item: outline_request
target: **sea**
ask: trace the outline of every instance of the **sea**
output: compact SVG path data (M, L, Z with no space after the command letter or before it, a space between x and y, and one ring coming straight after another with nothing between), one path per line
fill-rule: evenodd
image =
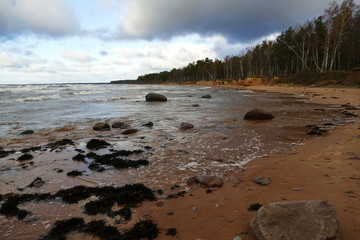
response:
M301 145L310 138L321 137L306 134L311 130L308 125L317 125L330 131L340 123L333 121L341 115L339 106L308 103L307 96L194 85L136 85L114 84L41 84L37 85L0 85L0 151L14 151L10 155L0 158L0 194L19 193L52 193L78 185L95 186L123 186L127 184L142 183L151 188L163 190L164 195L190 190L187 181L193 177L214 176L231 181L233 176L246 168L246 163L255 159L265 159L271 154L283 154ZM59 201L51 202L27 203L21 207L33 213L23 221L0 215L0 239L35 239L49 231L56 220L77 216L83 216L83 206L67 205ZM132 169L115 169L107 166L104 172L94 171L89 168L89 162L72 161L72 158L80 152L86 154L93 151L86 148L86 144L92 139L106 140L111 145L107 148L94 151L98 156L120 150L142 150L144 154L139 156L151 162L148 166ZM127 126L139 131L129 135L122 134L122 129L113 128L109 131L93 131L93 125L104 122L110 125L118 121L125 122ZM243 119L246 112L257 107L271 113L276 117L269 121L248 121ZM54 150L46 148L46 144L66 138L72 140L75 144ZM41 150L30 151L34 158L24 163L16 161L22 154L22 149L40 146ZM168 102L145 102L145 96L151 92L157 93L167 96ZM178 128L182 122L192 123L195 128L184 131ZM27 186L37 178L41 178L44 184L37 188ZM82 172L82 176L70 177L66 174L74 169ZM33 130L33 134L26 135L20 134L27 130ZM143 125L150 122L154 123L151 127ZM202 98L209 94L212 98ZM137 155L132 160L140 160Z

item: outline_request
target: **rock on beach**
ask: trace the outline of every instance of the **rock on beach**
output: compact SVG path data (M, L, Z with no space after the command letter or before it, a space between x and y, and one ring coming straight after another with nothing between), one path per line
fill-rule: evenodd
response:
M110 130L110 125L106 123L98 123L93 126L93 130L99 131L104 130Z
M194 125L190 123L186 122L182 122L179 127L180 130L186 130L194 128Z
M310 201L296 201L271 203L260 208L255 216L251 221L250 225L258 240L271 240L286 239L307 240L311 239L336 240L340 240L339 227L339 220L333 204L326 200L314 200Z
M245 120L270 120L274 118L274 116L272 114L262 110L256 108L246 113L244 117Z
M167 98L163 95L155 93L148 93L145 97L146 101L150 101L148 102L154 101L158 101L162 102L167 101Z

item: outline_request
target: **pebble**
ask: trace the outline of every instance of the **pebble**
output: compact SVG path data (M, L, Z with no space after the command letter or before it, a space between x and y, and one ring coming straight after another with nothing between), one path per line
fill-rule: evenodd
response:
M192 206L191 209L193 212L197 211L197 207L196 206Z
M242 240L242 238L238 236L236 237L234 237L233 240Z
M300 188L293 188L294 191L302 191L302 189Z

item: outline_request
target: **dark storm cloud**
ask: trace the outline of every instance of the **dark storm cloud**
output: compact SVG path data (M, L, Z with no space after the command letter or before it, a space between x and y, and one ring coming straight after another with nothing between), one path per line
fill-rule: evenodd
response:
M197 33L205 35L220 34L225 36L230 39L247 41L265 36L272 33L282 31L291 26L322 14L324 9L328 7L331 0L251 0L183 0L179 1L159 0L128 0L126 9L121 19L120 29L122 37L127 38L142 38L147 39L160 38L165 39L180 35L191 33Z
M32 33L53 36L59 36L73 34L78 30L79 25L73 12L67 4L66 0L20 0L0 0L0 38L5 39L10 39L24 33Z

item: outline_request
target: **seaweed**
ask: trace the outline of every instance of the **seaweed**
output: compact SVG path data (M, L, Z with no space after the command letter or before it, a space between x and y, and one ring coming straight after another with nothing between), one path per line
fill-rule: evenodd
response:
M110 145L110 144L103 140L96 139L92 139L87 143L86 148L91 149L97 150L101 148L105 148Z
M41 150L41 147L39 146L34 146L36 147L26 148L22 149L21 152L23 153L27 153L31 151L36 151Z
M67 176L75 176L73 177L77 176L81 176L82 174L82 172L78 170L74 170L69 172L68 171Z
M54 150L60 147L62 147L68 145L75 145L75 144L72 140L68 139L61 139L63 140L59 140L55 142L49 143L44 147L46 147L52 149L50 150Z
M184 197L184 195L188 192L184 191L181 191L175 194L171 194L166 197L166 199L175 199L179 197Z
M114 204L115 203L113 199L109 198L102 198L98 200L91 201L85 204L85 211L88 215L105 214L110 213L111 211L111 209Z
M159 229L158 229L157 225L150 220L144 220L146 221L141 221L135 224L133 228L128 231L124 234L122 239L127 240L137 240L141 239L146 238L149 240L151 240L157 237L159 233Z
M24 154L17 159L19 161L23 161L30 160L34 158L31 154Z
M166 233L166 236L175 236L177 233L177 229L175 228L169 228Z
M118 169L131 168L140 168L138 167L149 165L149 161L147 160L130 160L122 158L120 157L126 157L133 154L139 154L143 152L142 150L126 151L128 150L122 150L109 154L101 155L101 156L94 153L88 153L86 157L90 158L95 159L95 162L100 164L113 166L114 167Z
M9 151L1 150L0 153L0 158L3 158L11 154L15 153L15 151Z
M110 217L121 216L122 220L129 221L131 219L132 213L131 209L127 207L125 207L117 211L111 212L107 215Z
M41 239L46 240L66 240L66 239L65 235L75 230L83 228L83 227L85 223L83 219L81 218L70 218L72 219L56 221L54 226L51 230L46 236Z
M111 226L107 226L105 225L105 221L99 220L95 221L92 221L88 223L84 226L82 231L90 234L105 240L117 240L121 239L121 235L116 227Z
M72 188L58 191L55 195L55 197L59 197L66 203L70 204L80 202L78 201L82 200L86 199L90 197L92 193L89 189L91 188L84 186L79 185L81 186L76 186Z
M86 156L80 153L78 154L72 158L72 160L77 161L84 161Z
M88 168L93 171L101 172L105 170L105 168L100 166L100 164L96 163L93 163L89 164Z
M74 231L87 233L101 239L108 240L137 240L147 238L148 240L152 240L158 236L159 230L156 224L149 220L145 221L138 222L134 227L122 235L116 227L106 225L105 221L101 220L92 221L86 224L82 218L72 218L67 220L63 220L55 222L55 226L51 229L49 233L42 238L42 240L66 240L66 234Z
M21 210L16 206L19 204L26 202L36 200L34 201L38 201L47 200L51 198L51 194L22 194L24 195L15 194L7 199L2 205L0 209L0 214L13 216L17 216L17 218L21 220L25 218L29 212L25 210Z

